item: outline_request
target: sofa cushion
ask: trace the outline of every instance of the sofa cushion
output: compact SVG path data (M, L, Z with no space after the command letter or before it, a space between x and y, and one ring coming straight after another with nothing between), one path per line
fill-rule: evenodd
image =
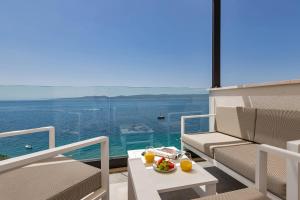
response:
M258 144L248 144L242 145L237 146L216 148L215 151L215 159L219 162L230 168L239 174L254 182L255 180L256 155L256 149ZM285 162L284 158L278 157L274 155L270 154L268 157L268 178L267 183L269 192L270 191L281 198L285 198L286 194L286 169Z
M244 188L246 189L242 189L224 193L210 196L199 198L193 200L242 200L240 199L247 200L270 200L270 198L269 198L254 188Z
M43 199L52 200L78 200L101 187L101 174L99 169L65 157L54 157L56 158L49 159L33 164L20 168L1 173L0 174L0 189L1 199L18 200L22 199L39 200Z
M251 141L253 141L254 137L256 111L256 109L252 108L238 107L217 107L216 110L216 131L220 132L236 137Z
M241 144L248 144L249 142L244 140L220 133L216 132L212 132L214 133L208 133L188 134L183 134L182 138L182 142L183 142L191 146L209 156L213 158L214 156L214 148L222 146L234 145Z
M277 110L273 109L257 109L257 118L256 122L255 139L254 137L255 142L268 144L274 146L282 148L286 148L287 141L294 140L300 140L300 112L298 111Z

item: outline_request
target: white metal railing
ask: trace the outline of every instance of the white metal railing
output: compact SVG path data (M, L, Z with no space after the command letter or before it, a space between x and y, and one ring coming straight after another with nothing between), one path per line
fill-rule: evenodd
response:
M185 123L186 119L191 119L200 118L204 118L215 117L215 114L206 114L202 115L193 115L185 116L181 116L181 137L184 133L185 135Z
M13 131L5 132L0 133L0 138L15 136L29 134L41 132L49 132L49 148L55 148L55 128L52 126L48 126L50 127L43 127L30 129L22 130Z
M264 144L260 145L258 145L257 150L257 158L255 174L255 182L257 189L261 192L265 194L267 194L267 158L269 153L274 154L286 159L287 163L287 194L286 199L289 200L298 200L299 198L299 180L298 176L299 174L299 170L300 154L295 152L280 148Z

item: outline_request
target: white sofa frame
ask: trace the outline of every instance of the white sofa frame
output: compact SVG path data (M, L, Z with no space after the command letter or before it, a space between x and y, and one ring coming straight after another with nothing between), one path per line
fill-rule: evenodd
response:
M257 157L255 176L255 185L258 190L264 194L267 194L267 159L268 153L275 154L282 157L286 159L287 169L287 194L286 199L289 200L299 200L298 182L299 182L298 176L299 172L298 168L300 160L300 155L298 152L294 152L280 148L264 144L262 144L257 146Z
M85 140L62 146L58 147L55 147L55 128L51 126L49 127L45 127L23 130L15 131L0 133L0 138L28 134L49 131L49 149L29 154L8 159L0 161L0 173L16 168L17 168L31 164L48 158L52 158L59 155L82 148L92 145L101 144L101 153L100 157L101 163L101 181L102 187L90 194L85 197L84 196L84 200L96 200L100 199L105 200L109 200L109 141L108 137L103 136Z
M228 174L245 185L249 187L254 187L255 183L248 179L226 166L212 158L188 144L184 143L181 138L181 148L190 150L199 156L215 166ZM289 170L294 170L297 174L297 179L295 179L295 176L288 176L287 179L287 186L291 181L294 183L289 185L293 185L293 187L291 186L287 190L287 196L289 196L288 192L289 193L298 193L298 187L299 183L298 176L300 172L298 167L298 163L293 162L295 163L288 162L291 163L287 166L287 170L289 173ZM185 122L187 119L206 118L213 118L213 120L209 120L209 122L214 122L215 114L207 114L203 115L199 115L183 116L181 118L181 135L186 134L185 131ZM296 140L298 141L289 141L287 144L287 149L290 151L296 152L300 152L300 140ZM272 199L275 200L280 200L282 199L275 195L270 192L267 192L267 196ZM213 126L209 126L211 130L207 133L212 132L216 131L211 127L215 127Z

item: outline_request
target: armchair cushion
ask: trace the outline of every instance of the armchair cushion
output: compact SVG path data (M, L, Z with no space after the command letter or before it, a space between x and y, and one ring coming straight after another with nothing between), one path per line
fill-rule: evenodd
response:
M300 111L277 110L273 109L257 109L257 116L255 136L255 142L259 143L263 143L282 148L286 149L287 141L296 140L300 140Z
M221 163L230 168L239 174L254 182L255 180L256 153L256 149L259 144L247 144L243 145L228 147L224 147L215 149L215 160ZM267 184L268 190L281 198L286 199L286 165L285 159L275 155L271 154L268 156L267 177Z
M254 137L256 111L256 109L252 108L238 107L217 107L216 110L216 131L220 132L236 137L244 139L249 141L253 141Z
M60 156L26 166L1 173L0 174L0 191L1 199L17 200L22 199L39 200L43 199L52 200L78 200L100 188L101 186L101 174L100 169L93 167L72 159Z
M243 144L249 144L249 142L231 136L216 132L212 132L214 133L208 133L188 134L183 134L182 137L182 142L183 142L193 147L212 158L214 157L214 149L217 147L232 145Z

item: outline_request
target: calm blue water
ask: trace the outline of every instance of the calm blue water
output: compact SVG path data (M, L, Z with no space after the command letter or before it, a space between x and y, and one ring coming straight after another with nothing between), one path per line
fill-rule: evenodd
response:
M127 150L131 149L144 148L149 145L157 147L162 146L173 146L180 147L180 115L203 114L208 113L208 95L150 95L146 96L112 97L114 98L102 97L91 97L33 101L0 101L0 132L54 125L56 129L56 142L57 146L82 140L102 135L109 136L110 140L110 156L119 156L126 155ZM0 139L0 154L4 154L12 157L30 153L48 148L48 133L37 133L35 134ZM84 159L95 158L99 156L99 146L96 145L68 154L78 159ZM205 131L209 128L207 119L197 120L188 121L187 128L188 132ZM164 115L166 120L157 120L158 115ZM29 150L24 147L27 144L31 144L33 149Z

